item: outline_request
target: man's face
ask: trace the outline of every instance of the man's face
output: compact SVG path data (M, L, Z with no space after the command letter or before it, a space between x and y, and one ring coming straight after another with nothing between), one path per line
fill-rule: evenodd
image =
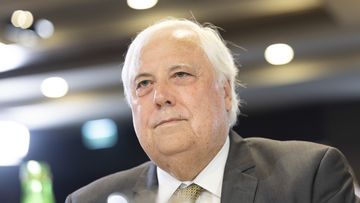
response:
M228 129L228 121L227 114L231 107L231 96L229 82L218 82L215 73L210 62L198 43L194 33L185 29L166 29L155 33L143 48L141 53L139 67L135 68L134 78L130 78L131 104L134 127L140 143L147 154L160 168L167 168L169 158L180 156L191 158L196 156L202 159L212 156L221 148L225 141Z

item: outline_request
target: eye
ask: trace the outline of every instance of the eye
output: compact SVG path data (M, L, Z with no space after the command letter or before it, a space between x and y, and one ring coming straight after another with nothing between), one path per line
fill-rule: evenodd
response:
M138 81L136 88L137 89L144 88L148 86L152 83L150 80L143 80L139 82Z
M174 72L174 77L181 78L188 77L186 76L190 76L192 75L186 72L176 72L175 74Z
M193 72L180 70L176 72L174 72L171 76L171 81L175 82L174 83L174 84L181 85L187 85L192 84L195 80L196 82L197 76L193 74Z

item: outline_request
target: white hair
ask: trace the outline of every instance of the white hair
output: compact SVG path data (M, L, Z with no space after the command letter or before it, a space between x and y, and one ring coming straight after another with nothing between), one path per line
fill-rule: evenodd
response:
M165 28L178 27L184 27L196 33L201 47L209 59L215 71L219 81L225 82L225 80L229 81L231 88L232 104L230 112L228 113L229 127L235 125L239 111L239 99L235 90L236 88L236 78L238 71L231 53L230 49L227 48L226 43L222 38L215 27L210 24L204 26L192 21L185 19L168 18L150 26L138 34L130 45L126 55L122 71L122 78L126 100L130 106L130 80L134 75L134 71L130 71L138 66L141 52L141 50L155 32Z

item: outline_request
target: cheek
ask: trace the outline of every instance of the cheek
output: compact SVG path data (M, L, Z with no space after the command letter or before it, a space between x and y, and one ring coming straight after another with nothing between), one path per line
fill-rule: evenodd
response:
M223 111L227 111L225 109L224 101L221 100L221 93L213 86L208 85L201 88L196 89L188 90L186 96L187 102L187 106L193 117L195 123L191 125L196 125L194 129L199 129L197 128L203 129L206 127L212 127L208 125L213 125L217 123L224 116L221 116Z
M133 125L138 139L140 144L142 147L146 152L150 151L152 143L152 138L150 134L151 134L148 128L148 123L149 113L147 112L145 107L141 105L137 105L136 107L132 109Z
M147 125L148 122L147 121L149 117L149 111L147 107L142 104L137 103L136 105L133 105L132 110L133 123L135 130L137 134L141 134L145 132Z
M192 101L197 107L198 108L206 109L212 112L215 110L221 110L222 103L221 99L223 98L221 92L217 86L216 85L216 84L211 83L207 83L201 86L202 87L194 88L191 92ZM207 112L202 112L205 113Z

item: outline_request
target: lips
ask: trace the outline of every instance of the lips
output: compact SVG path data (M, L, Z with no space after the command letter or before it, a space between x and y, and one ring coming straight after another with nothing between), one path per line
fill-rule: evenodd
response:
M155 128L163 124L176 121L182 121L186 119L174 118L169 118L171 119L166 119L159 121L161 122L155 123L157 124L153 127Z

